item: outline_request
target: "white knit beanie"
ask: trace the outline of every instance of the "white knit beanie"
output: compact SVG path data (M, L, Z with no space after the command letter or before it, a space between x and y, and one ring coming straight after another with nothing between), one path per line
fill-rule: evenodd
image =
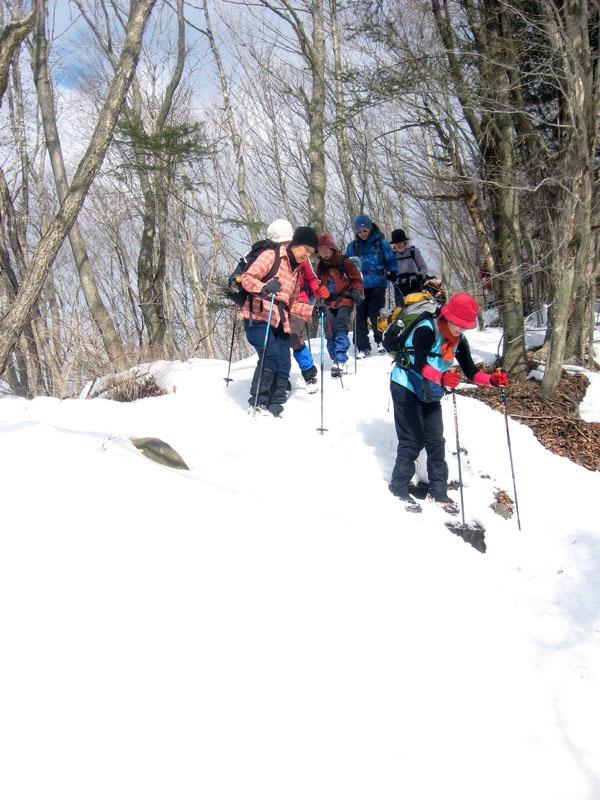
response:
M287 242L291 241L293 234L293 230L291 225L287 220L281 219L276 219L267 227L267 237L272 241L278 243Z

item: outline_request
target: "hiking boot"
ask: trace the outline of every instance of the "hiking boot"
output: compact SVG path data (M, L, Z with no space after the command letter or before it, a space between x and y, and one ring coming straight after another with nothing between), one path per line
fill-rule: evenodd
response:
M258 405L255 410L253 405L249 405L247 412L250 417L266 417L270 416L267 406L263 405Z
M377 344L377 350L379 354L385 354L386 352L386 351L382 343L381 342Z
M422 510L420 505L416 499L409 493L408 489L399 488L390 483L388 487L391 493L399 500L405 504L405 510L418 513Z
M341 377L347 374L347 368L345 363L341 364L342 363L332 366L331 371L331 377Z
M312 394L318 392L318 382L316 377L308 379L305 381L307 393Z
M368 350L358 350L356 356L358 359L362 359L370 357L372 351Z
M249 404L252 408L257 400L257 406L268 406L271 398L271 394L274 387L276 376L272 369L264 368L260 381L260 385L258 393L258 399L256 396L258 383L259 383L260 368L257 364L252 380L249 399Z
M268 406L267 413L276 418L281 418L284 410L284 405L277 403L272 403Z
M291 388L291 383L286 375L284 376L277 374L274 379L267 404L269 408L273 404L278 404L282 405L287 401Z

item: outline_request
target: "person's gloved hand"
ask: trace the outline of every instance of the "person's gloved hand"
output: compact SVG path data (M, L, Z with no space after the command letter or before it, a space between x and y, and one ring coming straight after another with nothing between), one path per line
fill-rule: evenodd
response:
M327 313L327 307L323 300L318 300L313 308L312 315L313 319L317 319L321 313Z
M476 385L484 387L489 387L491 384L491 376L483 371L477 371L473 376L472 380Z
M494 372L490 377L490 383L492 386L499 387L499 386L506 387L508 386L508 375L504 372Z
M448 372L443 373L442 377L441 384L444 388L453 389L460 383L460 377L457 373L448 371Z
M263 287L260 293L261 297L266 297L270 295L276 295L281 289L281 284L278 278L271 278Z
M343 297L350 299L357 304L357 305L363 301L364 297L357 289L350 289L343 292Z
M386 274L386 279L391 282L395 282L396 281L398 276L397 272L389 271Z
M325 299L329 297L329 291L327 287L325 286L321 286L317 289L315 294L317 298L321 299Z
M434 277L426 277L424 281L422 286L423 290L427 291L432 294L433 297L440 302L446 302L444 291L441 287L441 279Z
M425 276L423 280L423 287L430 287L438 289L441 287L441 279L434 276Z

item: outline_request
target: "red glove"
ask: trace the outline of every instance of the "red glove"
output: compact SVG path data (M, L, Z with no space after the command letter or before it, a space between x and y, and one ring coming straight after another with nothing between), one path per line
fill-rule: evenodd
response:
M421 373L422 377L431 381L441 386L442 378L442 373L435 369L431 365L427 364L422 368Z
M448 371L442 374L441 385L446 388L453 389L460 383L460 376L456 373Z
M508 378L506 372L494 372L490 377L490 384L496 387L500 386L507 387L508 385Z
M483 387L489 387L491 382L491 376L488 374L481 371L477 371L473 376L472 381L476 384Z
M321 286L319 287L318 287L315 293L318 298L323 300L328 298L329 296L329 292L326 286Z

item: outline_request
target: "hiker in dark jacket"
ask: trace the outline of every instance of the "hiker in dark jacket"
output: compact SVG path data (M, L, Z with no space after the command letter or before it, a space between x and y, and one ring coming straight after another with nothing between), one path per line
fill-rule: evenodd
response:
M325 302L327 309L325 320L325 332L328 352L334 363L331 372L333 377L338 377L346 373L347 352L351 343L348 337L352 309L363 301L363 283L360 272L352 261L340 253L330 235L325 233L318 236L318 248L319 260L316 270L316 275L325 291Z
M381 342L382 336L377 327L377 319L380 311L385 305L385 296L387 281L395 282L397 275L397 265L394 253L378 228L367 215L360 215L354 220L355 239L346 247L346 257L359 257L364 289L364 301L357 307L356 318L356 338L355 345L358 350L358 357L363 358L370 355L371 347L369 339L368 320L370 320L375 342L380 352L384 352Z
M452 514L459 509L447 493L448 468L445 458L442 411L440 401L446 390L453 390L460 381L458 374L450 371L455 358L468 379L480 386L506 386L508 381L505 373L488 374L478 370L473 361L464 331L476 327L478 308L476 301L469 294L456 294L441 308L437 317L429 315L419 322L406 339L405 347L410 361L410 367L394 366L391 377L391 391L393 400L395 425L398 439L397 454L389 488L393 494L402 500L417 505L409 493L409 485L415 470L415 461L424 446L426 450L429 485L428 496Z
M299 265L316 251L318 241L316 231L309 227L301 227L296 229L289 244L281 244L279 248L280 263L277 273L265 284L264 279L275 264L275 251L271 249L264 250L241 276L241 284L249 295L240 313L248 341L256 350L259 358L251 386L248 410L252 410L256 400L258 413L269 413L279 416L287 399L289 378L291 366L290 343L290 314L308 321L313 318L313 306L299 302ZM264 351L264 360L261 373L261 362ZM271 310L271 300L274 296L274 300Z
M424 283L428 277L428 271L427 266L419 249L415 246L408 246L408 238L403 229L397 229L392 232L391 239L391 247L396 256L398 277L395 287L395 301L397 306L401 304L404 297L411 293L421 291Z

